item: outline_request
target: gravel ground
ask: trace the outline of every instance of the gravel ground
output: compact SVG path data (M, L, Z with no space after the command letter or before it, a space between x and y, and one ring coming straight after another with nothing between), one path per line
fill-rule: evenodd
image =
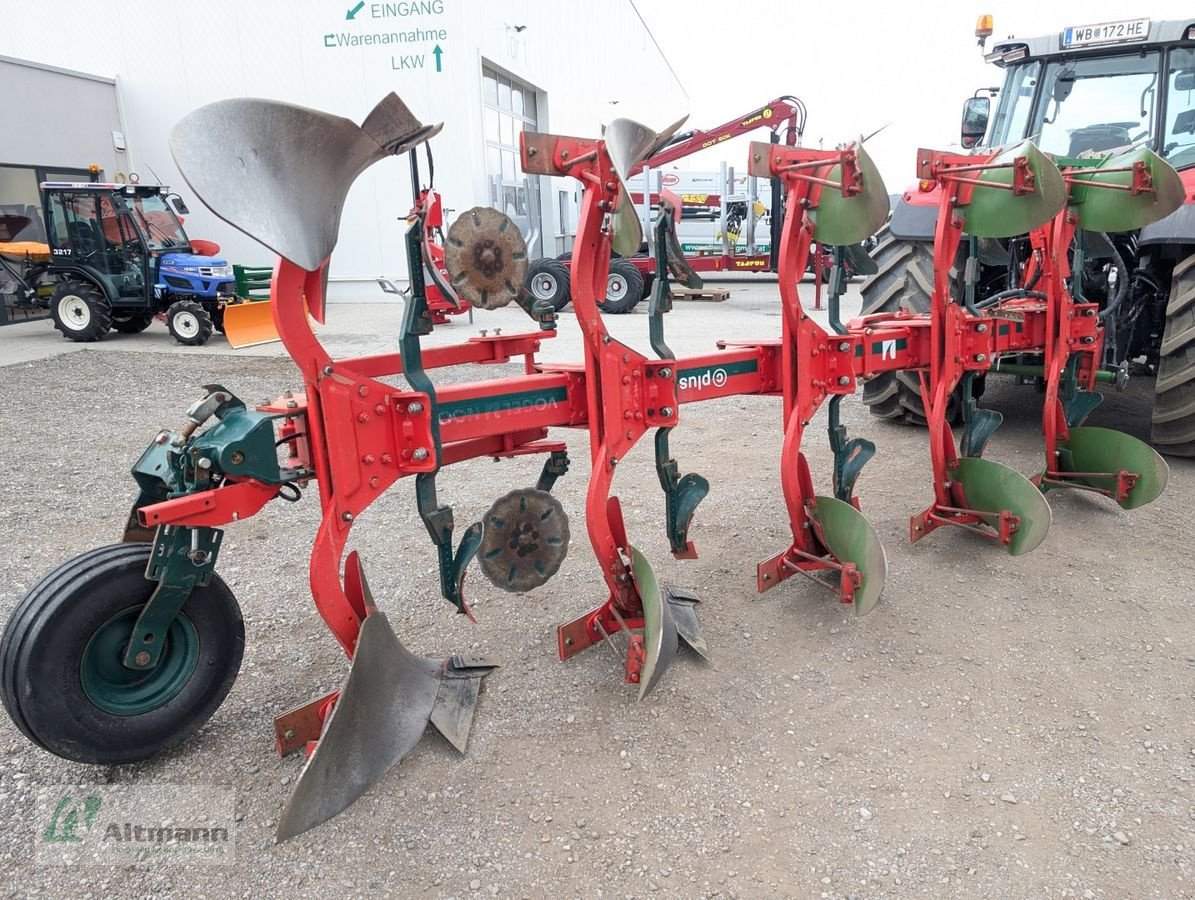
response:
M860 481L859 494L888 551L889 575L884 600L870 616L856 622L813 585L795 579L761 597L755 593L755 562L786 546L787 526L778 481L780 404L769 398L731 398L686 408L672 444L683 471L699 471L714 485L691 531L702 557L681 563L670 558L648 441L627 458L616 481L631 535L667 580L697 588L712 665L682 654L652 697L637 705L612 655L600 646L563 664L556 661L554 628L604 598L581 521L588 464L584 434L570 433L574 465L556 490L573 519L573 548L556 579L527 596L504 595L475 573L468 583L480 625L471 625L438 599L433 552L415 513L412 485L403 482L359 519L354 532L375 594L408 647L429 656L462 649L498 657L503 666L485 681L466 757L433 733L361 801L317 830L275 847L272 830L302 762L273 755L271 716L336 687L347 666L311 605L304 575L319 504L276 504L228 531L219 567L245 611L248 644L240 678L215 718L179 748L146 764L105 769L66 762L32 747L5 717L0 729L0 873L10 896L425 896L1020 897L1195 897L1195 705L1195 611L1191 603L1190 510L1195 499L1195 465L1172 460L1169 490L1156 504L1130 514L1090 494L1050 494L1056 519L1038 551L1015 559L958 530L941 530L915 546L907 543L907 518L930 500L925 434L870 421L856 400L843 405L847 423L880 446ZM269 358L85 350L0 368L0 619L52 565L119 537L133 492L127 469L158 427L176 427L201 384L217 380L252 401L298 385L289 361ZM195 868L55 869L35 866L36 798L55 784L208 783L236 790L236 870ZM441 500L454 504L458 523L473 521L502 493L535 481L538 461L461 463L441 476ZM1008 416L987 455L1031 474L1040 454L1035 394L1005 386L989 395ZM1141 380L1096 413L1092 421L1142 434L1150 383ZM814 431L807 442L816 482L829 484L827 443Z

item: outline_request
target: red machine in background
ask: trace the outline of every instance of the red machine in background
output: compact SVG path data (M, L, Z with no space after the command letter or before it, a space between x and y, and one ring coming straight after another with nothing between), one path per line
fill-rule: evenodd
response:
M786 94L750 112L707 130L693 130L679 134L628 173L627 195L637 214L646 207L660 209L663 201L680 220L686 207L705 210L713 206L720 207L721 253L686 254L684 260L690 272L776 271L778 238L783 215L772 214L769 252L752 251L756 212L750 200L730 205L723 190L688 199L667 189L667 184L645 190L630 184L631 177L641 174L649 183L655 169L763 128L771 129L773 142L796 147L805 129L807 112L802 100ZM603 313L625 313L651 294L657 264L646 243L612 261L608 281L598 303ZM545 257L530 264L526 286L534 298L547 302L558 312L571 301L571 251L555 259ZM741 228L748 234L748 253L738 253L729 235ZM781 210L782 194L773 182L770 210ZM700 277L694 276L690 286L700 287Z

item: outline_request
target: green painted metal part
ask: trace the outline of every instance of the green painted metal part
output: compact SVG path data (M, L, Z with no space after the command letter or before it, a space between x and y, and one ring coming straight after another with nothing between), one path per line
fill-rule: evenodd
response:
M141 609L135 606L116 614L98 628L86 645L80 663L81 685L88 699L98 708L108 714L120 716L134 716L151 712L172 700L188 682L198 663L200 652L198 635L191 621L183 614L175 616L158 640L164 650L157 665L147 671L136 671L125 666L121 658Z
M221 529L203 527L161 526L157 530L146 572L146 579L159 582L127 636L127 643L121 655L122 663L127 669L145 672L159 665L164 645L162 639L195 587L209 584L214 571L223 534Z
M422 364L420 337L431 333L433 326L427 302L423 273L428 261L424 259L421 238L424 228L423 217L419 217L407 228L406 241L410 287L409 298L405 305L399 342L404 377L413 390L426 394L429 398L431 425L436 460L441 459L440 418L441 411L433 384ZM436 471L416 475L416 498L419 515L436 549L442 596L462 613L468 612L462 591L466 568L480 546L483 532L481 524L475 523L466 529L455 554L452 545L454 522L452 507L439 505L436 484Z
M981 514L981 518L991 527L999 529L999 512L1007 510L1020 519L1019 526L1012 536L1007 549L1014 556L1029 552L1037 547L1047 535L1052 519L1051 509L1039 490L1024 475L1002 464L986 459L960 456L953 474L956 482L961 486L969 509Z
M1144 506L1159 497L1167 485L1169 471L1167 463L1152 447L1135 437L1113 429L1089 426L1071 428L1069 441L1059 442L1058 470L1064 472L1107 473L1107 477L1092 477L1075 480L1080 484L1087 485L1100 490L1115 491L1117 473L1124 471L1138 475L1136 483L1119 506L1127 510ZM1043 485L1043 489L1060 486L1056 485Z
M960 391L964 399L962 404L963 426L959 446L961 455L969 457L980 457L991 437L1003 421L1003 414L994 410L978 408L973 389L974 372L967 372L963 377Z
M656 685L677 651L678 643L678 634L653 569L645 557L635 547L629 547L635 586L641 600L643 612L643 635L645 659L641 670L639 700L643 699Z
M683 553L688 547L688 531L696 510L700 503L709 493L710 485L707 479L693 472L680 477L678 463L670 457L668 437L669 429L662 428L657 431L655 442L657 473L660 484L665 494L666 508L666 528L672 553Z
M292 470L284 472L278 460L273 422L284 415L249 410L241 400L220 385L206 385L210 398L216 391L228 397L213 410L215 423L193 435L183 444L177 446L178 434L163 431L145 450L130 470L141 491L140 505L164 500L170 497L210 489L220 475L254 479L267 484L282 484L306 474Z
M813 239L828 246L857 244L876 232L884 223L888 215L890 202L886 187L874 163L866 152L861 138L854 146L857 164L863 180L863 190L858 194L844 196L839 189L823 186L817 206L809 210L808 215L814 226ZM834 165L827 177L829 181L840 182L842 174L842 165Z
M665 495L666 529L672 552L676 554L686 552L688 545L688 530L696 509L709 492L709 481L702 476L692 473L681 477L678 462L671 457L669 439L671 429L666 427L657 429L654 445L658 480ZM663 316L672 309L669 281L669 275L678 271L673 259L677 249L674 224L666 204L662 207L656 230L656 277L649 309L649 336L653 351L663 360L675 360L675 354L665 341ZM682 272L688 268L681 257Z
M835 498L848 503L853 495L855 483L864 466L875 454L876 448L873 442L862 438L848 439L846 428L841 422L840 413L841 395L831 397L828 406L828 430L830 446L834 456L833 471L833 481Z
M1059 165L1071 165L1070 205L1079 216L1079 227L1096 232L1122 232L1136 230L1169 215L1184 203L1184 190L1182 181L1174 168L1148 147L1142 146L1122 153L1109 155L1099 159L1084 158L1059 161ZM1153 191L1136 194L1120 188L1131 187L1133 180L1133 165L1142 163L1152 179ZM1117 186L1110 188L1092 187L1099 184ZM1129 169L1129 171L1107 171L1116 169Z
M874 608L881 596L886 578L886 555L875 530L865 516L851 504L833 497L819 495L808 509L808 514L817 527L822 543L839 562L853 564L860 574L862 582L854 595L853 608L856 616L863 616Z
M1057 166L1030 141L1025 141L995 157L989 165L1010 164L1005 168L987 168L977 173L965 173L970 177L1012 186L1014 169L1010 166L1017 157L1026 156L1036 184L1033 192L1018 196L1009 189L980 185L974 187L968 205L960 208L966 233L980 237L1001 238L1025 234L1049 220L1062 210L1067 198L1066 184Z
M988 371L993 374L1006 374L1024 377L1044 377L1044 367L1039 365L999 362ZM1097 382L1114 384L1120 376L1117 372L1106 370L1097 370L1095 376Z

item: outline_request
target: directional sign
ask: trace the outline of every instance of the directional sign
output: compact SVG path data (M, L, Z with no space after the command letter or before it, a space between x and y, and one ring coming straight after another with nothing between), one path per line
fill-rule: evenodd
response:
M442 72L442 66L441 59L443 50L438 43L432 51L435 57L435 68L436 72Z
M364 8L365 4L364 0L362 0L346 12L345 20L355 20L356 15Z

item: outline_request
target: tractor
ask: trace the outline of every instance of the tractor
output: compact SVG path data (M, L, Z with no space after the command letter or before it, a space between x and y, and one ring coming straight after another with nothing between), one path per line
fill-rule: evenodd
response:
M186 215L186 204L162 185L48 182L41 184L48 262L34 261L31 255L23 267L10 261L3 268L16 281L12 292L48 306L55 326L69 341L96 342L112 329L129 334L144 331L158 314L164 314L169 331L181 345L202 345L216 328L222 330L225 303L235 302L234 268L216 255L220 247L207 241L190 241L175 210ZM55 285L47 298L47 285Z
M1161 453L1195 457L1195 21L1134 20L1068 27L1061 32L1031 39L1010 38L996 42L984 59L1004 70L1004 87L981 89L964 103L961 145L980 153L1029 139L1060 161L1133 146L1148 146L1180 172L1185 204L1167 217L1136 230L1083 233L1073 257L1072 295L1097 304L1106 335L1101 363L1102 379L1122 383L1128 374L1156 378L1151 441ZM933 281L933 242L938 219L940 187L925 179L902 194L873 254L879 271L862 285L864 313L929 310ZM1012 297L1033 297L1041 287L1021 278L1036 253L1028 234L1006 239L976 238L964 242L952 272L953 291L981 309ZM866 383L863 398L873 415L898 423L925 424L926 410L915 371L881 373ZM992 369L1043 389L1041 354L1026 354ZM977 399L985 384L982 376L962 386L951 404L951 420L960 418L966 389ZM991 16L983 16L975 32L982 47L992 32ZM988 95L997 95L994 117Z

